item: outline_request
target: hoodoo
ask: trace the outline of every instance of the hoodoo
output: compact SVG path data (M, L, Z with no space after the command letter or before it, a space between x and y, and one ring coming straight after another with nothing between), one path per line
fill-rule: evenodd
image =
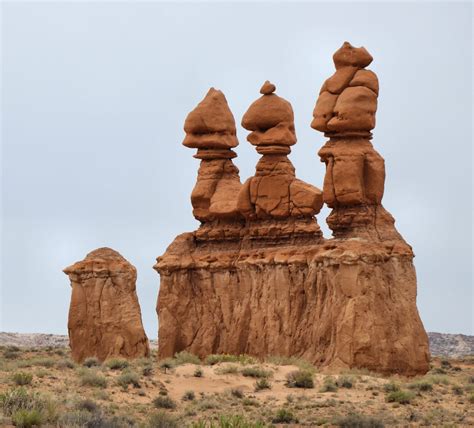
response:
M117 252L109 248L100 248L88 253L85 259L67 267L64 271L70 278L72 290L68 324L69 338L72 356L75 361L81 362L88 357L96 357L102 361L111 357L139 358L149 356L149 344L143 328L140 309L136 292L136 269L124 258Z
M186 120L184 145L198 149L197 157L202 159L197 182L191 198L195 217L202 223L197 231L179 235L154 265L161 278L157 309L159 320L159 357L168 357L184 349L203 357L212 353L249 354L263 358L269 355L298 356L326 369L365 368L378 372L414 375L428 371L428 339L416 309L416 278L411 248L395 229L393 217L381 206L385 180L384 160L373 148L370 141L377 107L378 81L374 73L365 69L373 59L364 48L355 48L346 42L333 56L337 72L324 83L314 111L313 128L322 131L330 139L318 153L327 166L323 191L296 178L295 169L288 156L296 140L292 104L275 94L276 86L267 81L260 90L262 96L249 107L242 120L242 126L251 132L247 138L261 156L255 174L241 186L237 169L232 162L232 150L237 144L234 119L221 92L212 89ZM315 217L324 202L333 210L327 221L335 236L329 240L323 238Z

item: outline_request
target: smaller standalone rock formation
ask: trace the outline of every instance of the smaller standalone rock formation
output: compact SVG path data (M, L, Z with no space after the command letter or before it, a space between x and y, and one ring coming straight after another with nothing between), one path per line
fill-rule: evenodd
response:
M81 362L88 357L96 357L102 361L113 356L129 358L136 358L149 356L149 344L143 328L140 309L136 292L136 269L117 252L109 248L100 248L88 253L85 259L68 267L64 271L71 280L72 293L69 314L68 329L72 356L75 361Z
M197 181L191 196L194 217L202 223L198 236L206 239L223 237L227 235L238 234L239 225L233 224L235 220L242 218L237 208L237 201L236 196L239 192L241 187L238 168L234 164L231 159L238 155L231 149L238 145L235 122L224 95L221 91L211 88L205 97L194 110L189 113L185 121L184 128L186 136L183 142L184 147L199 149L194 157L201 160Z
M280 234L284 229L289 233L311 233L322 236L318 225L314 216L319 212L323 204L321 191L317 188L296 178L295 173L295 168L287 156L291 151L290 147L296 143L293 109L289 102L275 94L275 85L266 81L259 92L263 95L251 105L243 117L242 126L246 129L252 131L247 138L249 142L257 147L257 152L262 155L256 167L256 174L244 183L238 198L238 209L248 221L251 235L253 225L257 235L262 236L271 234L272 229ZM271 227L265 227L265 220L271 220ZM276 226L280 220L280 227ZM293 230L287 226L293 226Z

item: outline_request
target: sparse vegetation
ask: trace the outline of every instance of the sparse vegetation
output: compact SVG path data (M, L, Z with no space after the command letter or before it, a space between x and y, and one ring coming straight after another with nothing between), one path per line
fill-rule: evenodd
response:
M386 398L387 402L395 402L401 404L410 404L414 398L415 396L412 392L401 390L397 390L399 391L394 391L389 393Z
M101 365L100 364L99 360L95 357L88 357L90 358L86 358L83 363L84 366L89 368L93 367L97 367Z
M355 382L354 378L346 375L344 375L338 377L335 383L337 387L350 389L351 388L352 388Z
M284 408L277 410L276 416L273 418L272 422L275 423L297 423L299 422L298 418L295 417L292 412Z
M182 397L183 401L191 401L195 400L195 393L192 391L186 391Z
M432 383L426 380L422 380L422 381L415 382L408 385L408 389L416 390L421 392L425 392L432 391L433 387Z
M335 392L338 390L338 386L335 381L332 377L327 377L324 381L323 385L319 391L324 393L327 392Z
M125 370L117 379L117 384L121 386L123 389L127 389L129 385L131 385L135 388L140 388L140 384L139 377L135 372L129 370Z
M261 378L266 378L270 376L271 376L271 372L267 370L265 370L259 367L247 367L241 370L241 374L246 377Z
M177 428L180 426L174 417L165 413L161 411L153 414L148 418L147 428Z
M168 396L158 396L153 400L153 404L156 408L165 409L172 409L176 408L176 403Z
M271 384L268 380L267 378L260 378L262 379L258 379L255 384L255 388L254 388L256 392L259 391L266 389L271 389Z
M105 366L112 370L122 370L129 367L129 363L127 360L123 359L111 359L105 362Z
M201 364L201 360L195 355L191 353L185 351L181 351L183 352L176 353L174 357L176 367L177 365L190 364L194 364L198 365Z
M84 386L104 388L108 385L107 384L105 377L92 369L84 369L79 372L80 385Z
M337 418L334 422L335 425L342 428L384 428L384 423L372 417L359 414L353 413L346 416Z
M15 384L19 386L31 385L33 379L33 375L29 373L23 372L17 372L13 374L12 379Z
M302 370L298 370L288 373L286 380L286 386L292 388L314 388L314 384L313 375L310 371Z
M199 367L197 367L194 372L193 376L196 377L200 378L203 377L203 370Z
M226 362L239 363L243 365L252 364L257 363L257 360L253 357L246 355L240 355L218 354L212 354L207 356L205 360L205 364L209 365L213 365Z

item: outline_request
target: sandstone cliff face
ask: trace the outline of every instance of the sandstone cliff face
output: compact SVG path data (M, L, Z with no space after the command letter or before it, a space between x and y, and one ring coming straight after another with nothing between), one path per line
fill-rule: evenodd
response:
M136 293L136 269L117 252L109 248L100 248L88 254L85 259L70 266L64 270L71 280L72 291L68 324L70 344L73 359L78 362L82 362L86 357L96 357L102 361L110 357L117 356L128 358L144 357L149 355L149 349L148 340L143 329L140 309Z
M154 265L161 278L157 310L159 317L159 357L167 357L185 349L202 357L212 353L250 354L260 357L271 355L299 356L325 369L366 368L379 372L412 375L426 372L429 367L428 339L416 309L416 278L411 248L395 229L393 217L381 206L385 176L384 159L372 148L370 131L374 127L378 90L377 76L364 68L373 60L368 51L346 44L333 56L337 72L325 82L315 108L312 126L325 133L329 140L318 154L327 167L323 191L296 178L295 170L287 156L296 140L291 104L274 94L275 86L267 81L261 89L263 96L253 103L243 117L242 125L251 132L247 138L262 156L257 165L255 175L247 180L238 192L227 195L236 201L237 213L218 220L202 220L198 231L179 235ZM324 202L333 209L327 220L335 238L323 239L315 217Z

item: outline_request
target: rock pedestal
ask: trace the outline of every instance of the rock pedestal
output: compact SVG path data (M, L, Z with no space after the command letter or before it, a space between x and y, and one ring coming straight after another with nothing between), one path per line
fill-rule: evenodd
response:
M428 371L428 340L416 308L416 279L411 248L395 230L393 217L381 206L385 174L383 158L373 149L370 139L375 120L378 84L375 74L365 69L373 59L365 49L344 45L335 55L336 73L324 84L314 112L313 127L324 132L329 140L319 153L327 168L323 192L311 185L298 180L288 154L296 139L291 104L274 94L275 86L267 81L261 89L262 97L252 104L242 119L242 126L251 131L247 139L262 156L257 165L255 175L247 180L238 192L227 192L227 201L234 211L224 220L232 233L221 233L221 224L202 216L193 202L195 216L203 223L197 231L179 235L154 265L161 278L157 309L159 320L159 357L168 357L184 349L202 357L214 353L249 354L263 358L269 355L295 356L303 358L324 369L364 368L382 373L419 374ZM335 238L324 239L314 216L319 212L323 201L333 209L328 221Z
M68 326L70 345L73 359L77 362L81 362L88 357L96 357L101 361L111 357L137 358L149 356L149 344L143 328L140 309L136 293L136 269L117 252L109 248L100 248L89 253L84 260L67 267L64 271L70 278L72 290Z

